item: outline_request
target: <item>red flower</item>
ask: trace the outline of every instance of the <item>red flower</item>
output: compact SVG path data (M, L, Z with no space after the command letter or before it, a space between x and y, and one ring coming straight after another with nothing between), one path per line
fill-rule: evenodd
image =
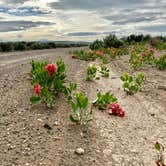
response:
M71 57L74 59L76 59L76 54L71 54Z
M34 87L34 92L37 93L35 94L39 96L41 92L41 88L39 84L36 84Z
M114 104L110 104L108 107L110 110L107 112L111 115L116 115L114 116L124 117L125 116L125 112L120 106L118 103L112 103Z
M104 53L101 51L96 51L96 54L99 56L104 56Z
M45 70L47 71L49 76L51 76L55 73L57 72L57 67L53 64L49 64L45 66Z
M116 55L117 54L117 50L115 50L117 49L113 50L113 55Z

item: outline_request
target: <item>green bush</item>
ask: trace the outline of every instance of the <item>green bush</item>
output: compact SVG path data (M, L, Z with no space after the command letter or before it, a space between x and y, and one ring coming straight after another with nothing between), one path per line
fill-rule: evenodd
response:
M118 48L122 46L123 46L124 42L123 44L123 41L119 40L115 35L109 34L111 35L107 36L103 39L104 41L104 47L106 48L115 47L113 48Z
M164 55L163 55L155 60L155 66L160 70L165 70L166 68L166 54Z
M14 51L13 50L14 48L12 43L11 42L7 42L5 43L0 43L1 50L4 52Z
M97 50L103 48L104 44L103 41L99 40L95 40L94 42L90 44L89 48L92 50Z

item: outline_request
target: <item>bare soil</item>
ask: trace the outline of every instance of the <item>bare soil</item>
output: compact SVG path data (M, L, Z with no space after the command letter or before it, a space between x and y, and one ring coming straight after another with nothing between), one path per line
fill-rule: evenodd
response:
M110 71L110 77L90 82L85 81L85 75L86 67L93 62L100 66L100 61L91 62L87 62L71 59L68 53L69 49L54 49L52 50L42 50L21 52L7 53L0 54L0 156L1 166L93 166L155 166L155 162L157 157L157 153L154 149L154 143L158 141L166 145L166 71L160 71L147 65L138 71L134 72L129 67L127 55L121 57L108 64ZM89 97L91 101L94 100L98 91L105 92L109 90L118 98L121 105L126 111L126 116L122 118L111 116L104 112L94 109L93 120L86 126L78 126L74 125L69 121L70 105L61 95L57 97L56 105L54 109L50 110L46 109L44 105L38 105L32 106L29 102L29 98L33 93L29 76L30 68L29 62L33 59L36 60L46 60L53 62L60 57L63 59L67 65L68 80L77 82L80 90L84 91ZM141 71L145 73L147 79L142 90L133 96L126 95L123 91L119 77L126 71L133 74ZM75 149L82 147L86 152L82 155L75 154ZM44 128L44 124L48 124L52 128L51 130Z

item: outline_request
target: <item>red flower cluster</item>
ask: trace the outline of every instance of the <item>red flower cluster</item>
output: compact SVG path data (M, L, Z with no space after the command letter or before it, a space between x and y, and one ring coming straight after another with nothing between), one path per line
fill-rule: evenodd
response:
M37 93L35 94L39 96L41 92L41 88L39 84L36 84L34 87L34 92Z
M71 54L71 57L74 59L76 59L76 54Z
M112 103L114 104L110 104L109 107L110 110L107 112L111 115L115 115L120 117L124 117L125 116L125 112L120 106L118 103Z
M116 55L117 54L117 50L115 50L117 49L113 50L113 55Z
M45 70L47 71L49 76L51 76L55 73L57 72L57 67L53 64L49 64L45 66Z
M103 55L104 57L104 53L103 52L99 50L100 51L96 51L96 53L97 55L102 57Z

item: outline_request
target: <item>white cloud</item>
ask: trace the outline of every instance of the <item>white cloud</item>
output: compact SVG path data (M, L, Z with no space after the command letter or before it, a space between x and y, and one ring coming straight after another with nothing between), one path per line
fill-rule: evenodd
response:
M26 25L19 24L17 30L9 31L8 32L0 31L0 38L7 40L38 40L42 39L55 40L86 40L91 41L97 38L101 38L105 35L112 32L117 34L119 36L127 35L131 33L147 33L149 29L150 34L158 34L165 33L166 35L166 30L161 32L163 24L166 20L166 12L165 14L166 0L159 0L161 3L156 3L159 1L153 0L142 0L138 1L134 0L120 0L118 1L108 0L44 0L0 0L0 22L3 21L11 22L12 21L38 22L39 25L31 26L27 27ZM50 22L51 24L46 24L42 25L39 22ZM150 29L149 25L155 27ZM157 28L161 30L157 32ZM3 28L1 26L0 30Z

